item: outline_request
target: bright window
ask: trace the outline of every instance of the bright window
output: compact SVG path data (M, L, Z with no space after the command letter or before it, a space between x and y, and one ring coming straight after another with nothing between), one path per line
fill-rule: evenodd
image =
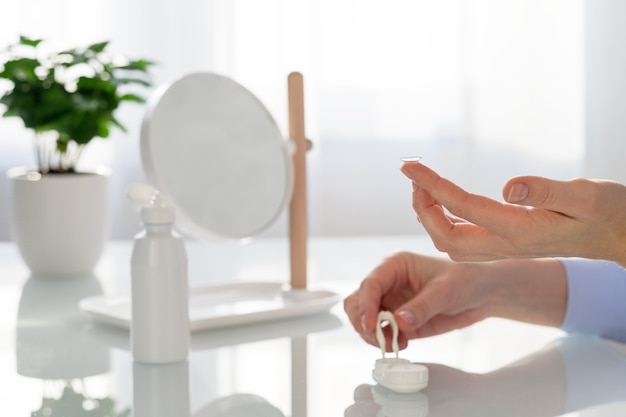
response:
M109 38L125 54L146 56L158 62L157 83L165 82L191 71L206 70L228 75L254 92L266 105L287 133L286 78L291 70L304 73L308 135L315 143L308 157L311 234L421 233L410 207L410 184L398 171L400 156L422 154L425 162L471 190L499 198L500 188L508 177L522 173L564 178L581 175L584 156L582 1L563 0L386 0L231 0L156 2L145 0L92 2L31 0L3 6L1 44L13 42L20 33L49 38L59 43L76 44ZM135 232L137 220L123 198L124 187L141 176L137 146L141 110L128 108L122 116L132 128L126 137L120 133L93 151L89 160L114 166L114 237L127 238ZM27 136L16 121L0 120L0 169L31 162ZM0 239L8 238L7 203L0 207ZM0 183L0 201L7 202L6 181ZM286 226L282 220L270 234L283 234Z

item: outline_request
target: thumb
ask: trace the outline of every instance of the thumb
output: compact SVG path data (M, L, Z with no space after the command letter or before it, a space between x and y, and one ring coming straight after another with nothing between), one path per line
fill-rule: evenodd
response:
M398 323L400 330L412 332L418 329L435 316L443 312L448 306L450 299L448 292L449 289L444 285L427 285L414 297L401 306L395 311L395 315L399 318Z
M503 188L503 196L506 201L513 204L524 205L556 211L561 211L577 199L576 193L572 194L571 188L567 182L548 179L543 177L531 176L514 177L508 181Z

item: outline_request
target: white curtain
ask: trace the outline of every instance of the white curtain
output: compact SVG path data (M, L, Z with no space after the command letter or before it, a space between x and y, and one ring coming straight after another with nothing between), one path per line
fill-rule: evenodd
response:
M291 70L304 73L307 134L315 145L308 156L310 230L313 235L420 233L410 206L410 184L398 171L401 156L421 155L426 163L471 190L500 198L500 188L510 175L535 174L564 179L585 174L584 3L580 0L263 0L94 1L26 0L2 7L0 44L12 43L19 34L44 37L65 44L80 44L107 38L119 52L158 61L155 77L157 85L192 71L206 70L228 75L257 94L287 133L286 78ZM113 167L114 238L129 238L137 230L137 218L123 198L125 185L142 178L138 152L138 131L143 109L129 106L122 110L122 117L130 129L128 134L118 134L92 148L87 164L103 163ZM13 120L0 119L0 169L32 163L28 134ZM0 239L8 239L8 199L5 178L0 183ZM284 215L267 235L282 235L286 230Z

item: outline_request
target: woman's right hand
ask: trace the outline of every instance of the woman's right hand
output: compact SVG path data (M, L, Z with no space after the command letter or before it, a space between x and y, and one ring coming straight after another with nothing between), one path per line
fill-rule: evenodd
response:
M557 326L562 322L565 312L567 290L565 272L560 262L554 259L540 259L508 260L476 263L468 262L457 263L445 258L426 256L408 252L401 252L386 259L363 280L359 288L344 300L344 308L353 326L363 339L374 346L378 345L375 334L379 311L387 310L393 313L400 331L398 340L400 349L405 348L411 339L436 335L468 326L489 316L495 316L546 325Z

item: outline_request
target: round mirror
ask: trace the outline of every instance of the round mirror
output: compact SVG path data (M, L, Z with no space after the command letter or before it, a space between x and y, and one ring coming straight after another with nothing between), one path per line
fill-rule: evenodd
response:
M147 180L163 194L177 209L177 229L193 237L220 237L240 239L258 235L273 224L289 201L293 183L292 163L287 141L282 135L276 123L262 103L249 91L229 78L215 74L202 72L188 75L158 89L150 99L141 130L141 149L142 161Z

